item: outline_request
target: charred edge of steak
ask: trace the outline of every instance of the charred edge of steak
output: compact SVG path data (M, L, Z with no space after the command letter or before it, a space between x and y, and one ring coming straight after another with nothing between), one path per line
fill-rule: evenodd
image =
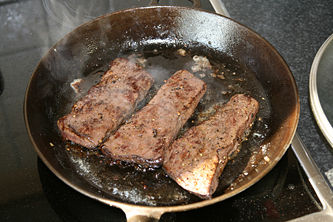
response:
M163 167L167 174L186 190L202 198L210 198L215 191L218 185L218 179L227 163L230 155L239 147L244 137L249 131L254 121L259 108L258 102L254 99L248 96L241 94L237 94L231 98L229 102L223 106L209 119L196 126L191 128L180 138L175 141L170 147L165 150Z
M117 162L118 165L129 166L133 166L137 169L156 169L160 167L163 161L162 157L161 157L157 159L145 159L139 156L134 155L122 156L122 158L120 160L118 156L114 156L106 149L103 148L99 150L104 156L104 158L108 159L108 162Z
M66 127L64 121L64 119L67 117L65 116L59 119L58 119L57 123L58 127L60 130L61 135L63 139L71 141L76 141L76 143L84 147L89 148L94 148L94 141L91 140L88 135L83 135L77 132L73 127L69 126Z
M136 106L145 96L153 83L153 79L151 75L136 64L131 62L127 59L123 58L117 58L110 63L110 68L101 78L100 82L90 88L87 94L74 104L70 113L58 119L57 124L63 138L88 148L93 148L104 142L110 135L134 110Z
M197 78L192 74L185 70L180 70L173 75L160 89L151 101L137 113L102 145L102 151L111 158L134 163L148 167L160 167L163 162L163 154L165 147L169 146L185 123L192 114L206 90L206 84L201 80Z

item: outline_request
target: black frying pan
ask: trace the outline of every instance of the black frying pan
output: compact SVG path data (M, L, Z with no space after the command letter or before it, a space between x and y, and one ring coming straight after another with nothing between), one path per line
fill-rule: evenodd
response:
M109 205L118 207L124 210L129 221L136 221L151 218L158 219L164 212L189 210L218 202L237 194L254 184L273 168L286 151L295 132L299 116L299 106L298 95L294 79L286 63L272 46L257 34L240 24L228 18L200 10L180 7L148 7L121 11L104 16L80 26L57 43L41 60L32 76L26 92L24 107L24 112L27 129L32 142L39 156L52 172L67 184L82 193ZM147 59L146 68L154 74L155 84L149 95L148 101L162 83L178 69L191 69L194 55L207 56L214 69L194 73L208 83L208 91L184 130L197 122L208 113L213 104L226 102L234 93L246 93L256 98L261 106L256 122L248 141L243 143L241 150L235 158L229 162L220 179L219 187L212 199L202 200L183 190L167 177L162 170L145 171L128 166L111 165L98 153L79 148L63 141L56 126L56 120L69 111L73 104L82 94L76 94L69 85L75 79L83 79L82 90L83 94L94 83L107 68L107 64L116 57L128 57L133 58L133 54ZM180 48L186 50L186 56L182 56L177 52ZM224 75L224 79L215 77L212 73Z

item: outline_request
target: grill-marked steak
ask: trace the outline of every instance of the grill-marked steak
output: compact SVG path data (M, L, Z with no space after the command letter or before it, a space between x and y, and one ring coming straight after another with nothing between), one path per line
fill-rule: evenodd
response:
M161 165L163 161L163 151L171 143L178 132L192 114L206 90L206 84L201 80L197 78L185 70L180 70L174 74L167 81L148 104L138 112L125 124L118 129L118 131L107 140L102 147L102 151L111 158L128 162L133 162L145 166L156 167Z
M230 99L230 101L223 106L209 119L200 124L189 129L183 136L175 141L172 145L165 150L163 167L170 177L176 181L180 186L194 194L203 198L210 198L217 188L218 183L218 179L222 172L228 160L228 158L237 148L248 132L253 123L259 108L258 102L254 99L248 96L241 94L237 94Z
M120 123L134 111L135 107L145 96L152 85L153 79L151 75L140 67L124 58L117 58L110 64L110 68L102 77L100 82L92 87L85 96L74 104L70 113L59 119L57 123L61 133L64 138L72 141L85 147L93 148L102 142L111 132L117 128Z

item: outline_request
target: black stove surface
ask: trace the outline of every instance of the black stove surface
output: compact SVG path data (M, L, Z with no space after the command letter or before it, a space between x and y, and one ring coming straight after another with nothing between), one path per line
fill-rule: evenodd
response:
M47 0L31 0L13 1L0 1L0 165L0 221L125 221L125 216L121 210L104 205L81 194L66 185L50 172L37 156L27 134L22 113L25 90L30 77L39 60L54 43L82 22L80 19L76 20L68 14L65 26L53 12L52 5L47 8ZM329 1L295 1L287 2L281 1L223 0L232 17L248 25L269 40L285 58L294 73L300 92L302 109L299 131L320 169L323 174L333 167L333 151L328 147L315 124L308 105L307 83L310 66L316 51L333 30L333 4ZM257 184L239 195L208 207L181 213L169 213L162 216L161 221L283 221L321 210L321 207L304 173L290 149L275 168ZM107 1L111 10L146 5L149 1ZM165 4L191 6L187 1L160 1ZM90 16L96 16L96 10L91 14L81 14L74 18L90 19ZM202 0L202 7L207 10L213 10L208 1ZM295 24L301 26L295 30ZM65 19L63 14L60 18Z

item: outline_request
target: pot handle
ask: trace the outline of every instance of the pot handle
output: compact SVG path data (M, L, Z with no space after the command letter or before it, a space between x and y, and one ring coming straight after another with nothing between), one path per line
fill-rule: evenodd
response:
M164 212L163 210L157 210L153 208L142 208L138 209L135 207L121 207L121 208L125 213L127 220L127 222L158 222L161 216Z
M201 4L200 0L187 0L191 2L194 8L200 8L201 6ZM149 5L154 6L158 5L160 0L151 0L151 3L150 1Z

